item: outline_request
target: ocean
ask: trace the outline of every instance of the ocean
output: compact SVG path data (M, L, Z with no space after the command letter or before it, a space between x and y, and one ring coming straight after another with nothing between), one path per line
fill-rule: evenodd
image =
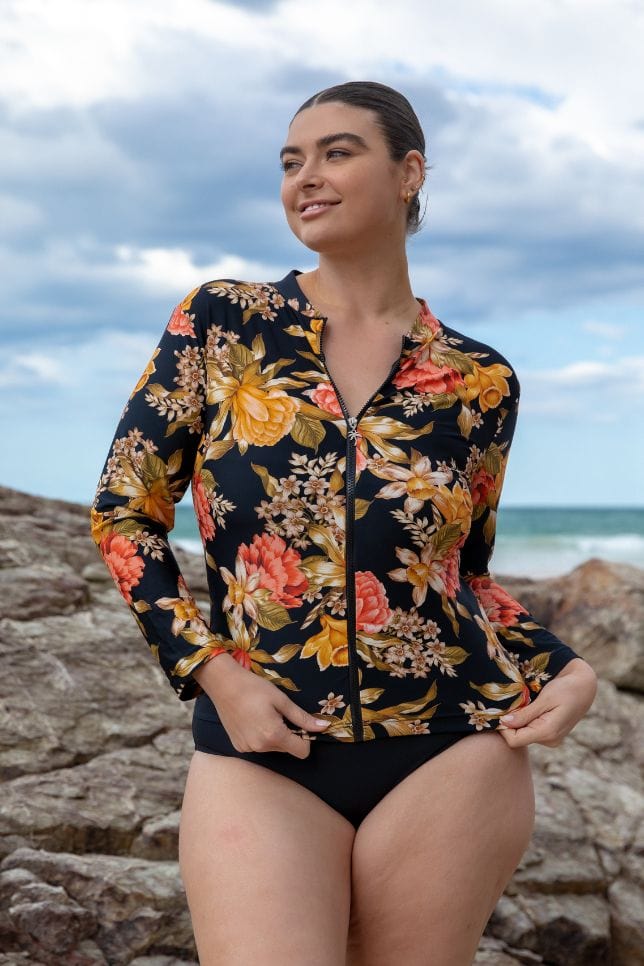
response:
M491 573L538 578L564 575L591 557L621 563L627 563L644 568L644 508L558 507L502 507L498 517L496 542L490 565ZM187 551L202 554L202 546L191 501L186 500L176 508L175 528L170 532L170 540ZM228 561L228 567L234 571L234 561Z

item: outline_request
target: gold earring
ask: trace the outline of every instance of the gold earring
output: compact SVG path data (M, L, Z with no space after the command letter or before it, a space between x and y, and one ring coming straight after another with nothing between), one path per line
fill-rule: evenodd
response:
M410 200L412 193L411 191L408 191L404 199L405 203L408 204Z

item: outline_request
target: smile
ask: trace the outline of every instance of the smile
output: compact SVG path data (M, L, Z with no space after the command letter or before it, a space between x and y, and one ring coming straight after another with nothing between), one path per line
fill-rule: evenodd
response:
M317 215L329 208L335 206L331 203L324 203L322 204L316 203L306 207L300 214L302 218L309 218Z

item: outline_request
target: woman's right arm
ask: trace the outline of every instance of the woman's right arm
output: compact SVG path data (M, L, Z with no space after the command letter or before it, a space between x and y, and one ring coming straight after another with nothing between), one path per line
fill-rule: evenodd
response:
M202 286L190 292L172 313L149 362L132 391L122 413L107 456L90 512L92 537L119 590L128 605L142 633L179 699L186 702L205 690L213 702L237 750L284 750L305 758L310 749L307 741L293 733L284 723L282 714L304 730L319 731L318 720L304 711L272 683L250 672L234 658L237 648L232 640L210 629L182 575L167 538L175 520L175 505L181 500L200 465L199 445L206 417L206 327L208 294Z
M168 540L168 533L174 526L175 506L185 494L192 477L204 420L206 379L202 325L198 310L200 289L195 289L175 308L146 367L132 391L122 413L107 456L90 512L92 537L119 590L128 605L142 633L180 701L190 700L203 690L192 673L207 660L230 649L231 642L211 632L182 575Z

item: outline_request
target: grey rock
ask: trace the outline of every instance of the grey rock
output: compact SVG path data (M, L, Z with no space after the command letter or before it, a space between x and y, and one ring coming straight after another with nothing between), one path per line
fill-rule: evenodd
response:
M501 576L498 580L542 623L590 662L597 674L631 690L644 691L644 584L641 568L627 564L619 564L591 558L564 576L541 580Z
M120 966L175 966L198 963L177 860L180 811L192 747L191 704L178 701L150 652L89 536L89 507L0 488L0 655L4 672L0 682L0 966ZM558 748L529 745L538 811L532 840L486 928L475 961L476 966L508 966L525 963L637 966L644 962L644 731L642 650L644 646L644 570L592 560L553 582L497 577L541 622L586 657L601 677L594 705ZM203 559L172 545L179 565L204 614L208 615L208 590Z

